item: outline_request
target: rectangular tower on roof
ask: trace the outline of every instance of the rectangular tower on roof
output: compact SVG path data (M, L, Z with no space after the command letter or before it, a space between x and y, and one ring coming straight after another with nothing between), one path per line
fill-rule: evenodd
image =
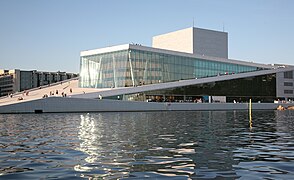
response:
M152 47L157 48L170 50L184 52L188 53L208 56L224 58L228 59L228 33L226 32L216 31L192 27L190 28L184 29L164 34L153 37L152 42Z

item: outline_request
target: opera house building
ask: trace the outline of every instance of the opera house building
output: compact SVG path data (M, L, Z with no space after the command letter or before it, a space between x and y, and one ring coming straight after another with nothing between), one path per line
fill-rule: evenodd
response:
M153 37L152 47L146 47L139 44L129 44L103 48L94 50L82 51L80 59L81 62L79 86L85 88L110 88L133 87L152 85L153 88L143 88L135 93L122 91L121 98L128 100L176 101L193 101L198 98L220 96L225 97L225 102L234 102L232 101L244 102L251 98L256 102L272 102L278 98L285 100L293 99L293 67L289 65L284 65L262 64L250 62L228 59L228 33L197 28L193 27ZM207 101L212 99L206 98ZM170 86L171 82L174 86Z
M0 97L0 113L32 113L55 112L94 112L127 111L182 111L215 110L245 110L249 108L257 110L263 110L276 109L280 106L287 108L294 105L294 92L293 66L284 64L264 64L247 61L233 60L228 57L228 33L192 27L185 29L156 36L152 40L152 48L133 43L84 51L80 52L80 70L79 77L72 79L41 86L37 88L11 94L10 97Z

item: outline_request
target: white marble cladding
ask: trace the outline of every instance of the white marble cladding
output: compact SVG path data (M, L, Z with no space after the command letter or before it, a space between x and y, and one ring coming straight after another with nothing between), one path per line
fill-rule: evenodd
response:
M188 53L201 55L224 58L228 59L228 33L224 32L210 30L198 28L191 27L191 28L184 29L164 34L153 37L152 42L152 47L157 48L170 50Z
M175 103L161 102L163 103L155 102L127 101L107 100L88 99L72 98L52 97L48 97L50 98L40 99L32 101L0 106L0 114L5 113L29 113L42 112L46 113L67 112L117 112L152 111L181 111L214 110L248 110L248 103ZM282 104L266 103L252 103L252 109L257 110L275 110L280 104L284 107L293 106L293 103Z
M224 32L209 30L197 28L193 28L193 53L202 55L211 56L215 57L228 58L228 33Z
M130 48L130 44L122 44L124 45L111 46L103 48L96 49L90 50L81 51L80 54L81 58L83 56L88 56L92 55L105 53L117 51L122 50L128 50Z
M163 49L176 51L194 54L193 43L193 28L186 28L188 29L184 29L168 33L152 37L152 47L154 48L158 48Z

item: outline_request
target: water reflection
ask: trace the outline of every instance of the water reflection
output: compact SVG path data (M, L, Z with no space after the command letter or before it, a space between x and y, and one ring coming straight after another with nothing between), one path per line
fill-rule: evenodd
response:
M69 178L138 179L148 178L157 179L195 179L208 178L234 179L238 178L255 179L261 178L276 179L290 179L294 174L293 166L294 156L294 130L294 111L252 111L253 128L248 127L248 111L202 111L198 112L156 112L110 113L61 114L23 115L0 115L0 178L11 179Z
M219 177L226 178L237 178L245 175L239 170L246 161L256 161L260 159L263 161L284 161L285 159L275 159L271 150L272 146L268 145L286 138L277 132L277 124L276 119L282 116L273 111L265 112L254 112L253 117L256 122L256 126L252 128L248 128L248 112L237 112L215 111L213 112L194 112L126 113L102 114L86 114L81 116L81 123L79 137L82 142L80 148L89 155L86 159L87 165L99 169L101 174L94 176L109 176L117 178L141 178L145 177L162 178L169 177L180 178L215 178ZM268 156L263 152L259 157L255 149L259 152L263 149L270 152ZM90 164L100 164L99 168ZM279 155L288 157L288 153ZM257 143L262 141L262 145ZM279 149L283 147L276 147Z
M134 113L115 113L113 114L89 114L81 115L81 122L79 130L79 136L81 143L78 150L85 152L89 155L85 160L88 164L81 165L77 165L75 169L84 173L83 176L92 177L102 177L109 176L112 178L139 178L147 177L160 178L183 177L187 178L194 173L194 169L195 165L192 159L184 156L186 154L195 154L194 142L181 143L178 147L173 145L178 141L173 134L160 134L163 130L158 130L154 124L160 119L154 118L154 113L138 113L134 117ZM93 169L98 170L96 175L92 172L86 173ZM161 129L170 128L166 126ZM138 117L139 117L145 120L139 120Z
M40 115L25 114L21 115L0 115L0 178L7 179L31 179L40 178L63 177L63 178L70 177L74 177L73 171L69 169L79 158L71 158L75 156L79 157L82 155L80 152L72 150L71 147L78 146L79 143L76 138L76 123L78 119L74 116L70 116L63 114L48 114ZM67 155L71 153L71 157Z

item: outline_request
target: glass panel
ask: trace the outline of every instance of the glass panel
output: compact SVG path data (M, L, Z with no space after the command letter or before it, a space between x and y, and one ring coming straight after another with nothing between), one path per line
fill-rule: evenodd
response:
M253 67L227 63L181 56L174 56L174 55L158 53L149 51L130 50L122 50L124 51L119 51L94 55L81 57L80 62L81 63L80 70L80 87L106 88L113 87L137 86L145 84L149 84L176 81L183 79L200 78L228 73L239 73L257 70L257 67ZM285 77L293 77L293 72L291 73L285 73Z

